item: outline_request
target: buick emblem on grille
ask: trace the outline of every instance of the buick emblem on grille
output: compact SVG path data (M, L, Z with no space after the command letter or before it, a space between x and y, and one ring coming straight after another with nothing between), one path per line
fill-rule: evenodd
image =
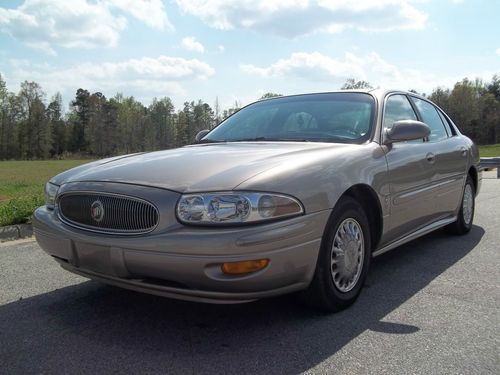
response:
M93 220L97 222L101 222L104 217L104 213L105 215L103 204L98 200L97 200L92 203L91 208L91 216Z
M127 234L141 234L150 232L155 229L159 221L159 213L156 207L152 204L139 198L111 193L81 192L72 192L69 194L63 194L58 198L59 204L59 215L62 221L69 225L85 230L90 230L104 233Z

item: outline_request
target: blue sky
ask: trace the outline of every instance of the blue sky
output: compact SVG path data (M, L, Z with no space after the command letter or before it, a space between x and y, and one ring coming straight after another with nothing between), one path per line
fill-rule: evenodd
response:
M247 104L269 91L285 94L336 90L350 77L369 81L375 86L415 90L428 93L436 86L451 86L463 77L490 79L494 73L500 74L500 0L490 0L173 0L26 0L22 1L1 1L0 6L0 71L10 91L18 91L20 82L30 79L40 83L49 98L59 90L67 104L79 87L102 92L109 97L119 92L133 96L148 105L154 97L170 96L178 108L187 100L201 99L213 105L217 96L222 108L230 106L237 100L242 104Z

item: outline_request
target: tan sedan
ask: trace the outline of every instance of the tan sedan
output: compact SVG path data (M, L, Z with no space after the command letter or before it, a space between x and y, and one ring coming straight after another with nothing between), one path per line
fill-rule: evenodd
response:
M122 156L80 166L52 178L46 188L46 205L34 212L35 235L41 247L67 270L120 287L175 298L215 303L237 303L296 291L311 304L330 311L342 309L353 303L361 291L372 257L442 227L454 233L465 234L472 228L474 201L481 182L477 147L464 135L444 112L426 99L408 92L373 90L369 91L348 91L280 97L250 104L210 131L200 132L195 144L177 149Z

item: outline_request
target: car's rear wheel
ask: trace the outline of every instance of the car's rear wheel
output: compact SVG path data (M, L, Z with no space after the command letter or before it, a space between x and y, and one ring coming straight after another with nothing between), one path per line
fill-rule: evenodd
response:
M368 271L371 257L371 244L368 220L362 207L357 201L350 197L343 197L337 204L332 213L325 229L314 277L308 289L303 292L303 297L308 304L326 311L339 311L351 305L357 298L360 292Z
M472 179L468 174L464 188L460 209L456 221L447 226L446 229L449 233L460 235L468 233L471 230L474 216L475 206L475 189L474 184Z

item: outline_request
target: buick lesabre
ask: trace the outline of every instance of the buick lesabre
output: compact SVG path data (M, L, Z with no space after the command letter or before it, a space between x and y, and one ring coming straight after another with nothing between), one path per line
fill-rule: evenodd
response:
M182 148L114 157L80 166L55 176L46 184L46 204L34 213L35 234L40 246L68 271L117 286L168 297L211 303L237 303L294 292L316 307L335 312L352 304L360 293L369 269L371 258L441 227L452 233L465 234L471 229L474 213L474 202L481 183L478 150L471 140L463 135L447 114L427 99L412 93L377 89L369 91L347 91L289 96L256 102L245 107L211 130L198 133L195 143Z

